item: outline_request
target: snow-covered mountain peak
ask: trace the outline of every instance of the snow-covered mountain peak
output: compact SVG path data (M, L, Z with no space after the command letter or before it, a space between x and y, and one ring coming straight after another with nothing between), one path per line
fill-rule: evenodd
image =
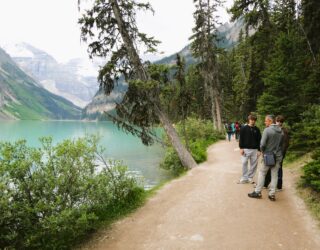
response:
M11 57L28 58L34 58L35 56L35 54L29 49L25 46L27 44L23 43L6 43L8 44L4 44L1 46Z

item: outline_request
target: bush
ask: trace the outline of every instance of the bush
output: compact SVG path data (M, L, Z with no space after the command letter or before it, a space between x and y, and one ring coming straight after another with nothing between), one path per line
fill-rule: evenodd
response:
M102 157L102 150L98 150L96 137L91 136L74 140L66 140L53 147L52 138L41 138L41 148L31 148L26 145L26 141L22 140L15 143L0 143L0 248L29 249L68 249L74 244L75 240L96 228L102 220L111 219L118 215L122 210L134 207L143 200L144 190L138 186L136 180L128 176L126 169L120 162L110 162L106 163ZM99 164L99 159L104 164Z
M199 163L206 161L207 157L207 147L221 139L225 139L224 135L213 129L212 121L203 120L194 118L188 118L185 123L185 128L183 127L183 123L179 122L176 126L177 131L182 141L188 148L196 162ZM168 144L168 139L166 139L168 146L165 156L164 160L159 167L172 171L176 175L178 175L185 171L184 167L181 163L179 158L173 147Z
M302 121L294 126L292 130L292 138L291 149L295 151L301 152L305 152L312 151L320 147L320 105L313 105L307 110L302 114Z
M309 187L313 189L315 191L320 193L320 151L318 148L313 155L313 161L304 166L303 169L302 183L305 187Z
M304 166L303 171L302 182L304 186L311 187L315 192L320 192L320 105L312 105L308 110L303 113L302 118L302 122L294 126L293 133L293 137L291 149L296 155L300 155L309 152L313 152L313 161Z

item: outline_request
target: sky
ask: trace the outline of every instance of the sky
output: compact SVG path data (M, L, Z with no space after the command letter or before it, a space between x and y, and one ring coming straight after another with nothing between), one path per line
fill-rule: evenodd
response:
M86 45L80 41L80 28L77 22L80 15L78 9L77 0L0 0L0 45L8 43L26 42L51 54L54 58L60 62L65 62L73 58L80 57L88 57L86 50ZM191 30L194 25L193 15L194 7L193 0L149 0L155 10L155 14L142 13L138 15L138 24L142 31L153 36L162 42L159 47L159 51L163 52L162 56L170 55L177 52L190 42L188 40L192 32ZM228 21L229 17L224 8L219 10L219 14L223 23ZM225 5L229 7L234 0L226 0Z

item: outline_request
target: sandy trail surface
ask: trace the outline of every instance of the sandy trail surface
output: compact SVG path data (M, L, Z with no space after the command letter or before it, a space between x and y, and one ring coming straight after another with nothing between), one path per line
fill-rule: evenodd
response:
M180 249L227 249L273 250L277 249L300 250L320 250L320 231L316 224L311 217L304 204L295 193L294 175L287 169L284 174L284 191L276 193L277 199L276 203L268 200L266 190L263 190L262 199L249 199L247 193L253 190L253 184L236 184L241 174L241 163L236 141L231 142L223 141L208 148L208 161L200 165L181 178L173 181L166 185L140 209L128 217L114 224L110 230L100 233L98 238L83 246L82 249L110 249L114 250L121 249L127 250Z

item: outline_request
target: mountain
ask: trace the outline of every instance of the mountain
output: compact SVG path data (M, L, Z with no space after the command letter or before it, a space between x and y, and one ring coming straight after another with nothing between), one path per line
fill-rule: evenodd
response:
M99 62L79 58L73 59L66 63L58 63L51 55L26 43L19 43L17 44L7 44L3 46L5 50L23 70L36 80L47 90L55 94L63 97L80 107L86 106L92 99L98 90L97 76L99 68Z
M90 119L94 119L99 118L105 112L109 112L115 108L115 102L121 101L124 94L126 90L126 85L122 82L114 90L109 96L105 96L101 90L97 92L92 101L84 108L83 116ZM233 23L226 23L222 25L218 28L218 47L222 48L229 49L233 47L237 44L240 31L243 27L245 23L241 19ZM185 58L186 64L187 65L195 64L196 60L192 55L190 49L190 44L182 49L179 53ZM164 64L171 65L175 64L176 60L176 54L174 54L169 56L154 62L154 63L159 64Z
M218 42L217 46L220 48L228 49L232 48L237 44L239 36L240 30L244 28L244 23L242 19L239 19L239 20L233 23L226 23L222 25L218 28L217 36L218 38ZM191 44L189 44L186 46L180 51L178 53L185 58L186 64L187 65L195 64L196 60L192 55L190 49ZM174 54L169 56L155 62L155 63L160 64L166 64L171 65L175 64L176 60L176 54Z
M100 89L96 94L92 100L83 110L83 114L82 116L87 119L100 119L104 112L111 112L115 109L116 105L116 103L120 103L121 102L123 97L127 90L128 85L125 83L123 79L121 79L118 83L110 94L110 95L106 96L102 90Z
M19 67L13 60L4 50L0 48L0 119L79 119L81 114L81 109L65 99L61 97L51 93L45 89L36 81L23 71Z

